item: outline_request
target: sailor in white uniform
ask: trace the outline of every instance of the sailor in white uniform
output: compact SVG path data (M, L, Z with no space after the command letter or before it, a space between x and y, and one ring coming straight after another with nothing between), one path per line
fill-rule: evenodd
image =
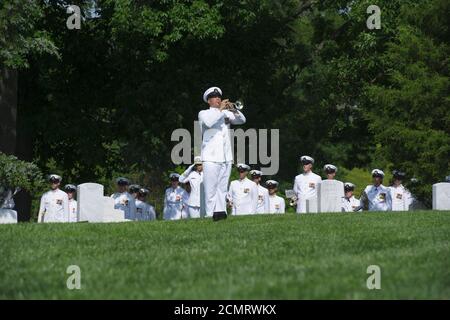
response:
M179 186L179 179L180 175L176 173L171 173L169 177L171 182L171 186L165 190L164 206L163 215L164 220L174 220L185 219L187 218L186 211L184 211L185 202L188 197L187 193L184 189Z
M355 198L354 193L355 186L353 183L347 182L345 183L344 184L344 189L345 195L342 199L342 212L353 212L360 211L362 210L361 206L360 201L359 199Z
M252 180L252 181L256 183L258 187L258 200L257 204L256 213L259 214L269 213L269 193L267 189L261 185L261 183L262 171L256 170L251 170L250 173Z
M76 222L78 221L77 210L77 202L74 198L77 190L76 186L72 184L69 184L65 185L64 190L67 194L69 203L69 213L68 222Z
M131 196L135 199L137 198L139 190L141 189L141 186L137 185L138 184L133 184L128 187L128 191Z
M277 195L278 186L278 182L274 180L269 180L265 183L268 189L269 195L269 213L274 214L284 214L285 212L285 202L283 198Z
M188 167L186 171L179 177L179 182L182 183L189 184L191 190L188 198L186 202L186 209L188 218L201 218L201 201L203 185L203 168L202 164L201 157L194 157L194 164Z
M403 186L402 182L405 178L406 174L398 170L395 170L392 172L393 176L393 184L389 188L391 193L392 203L392 211L409 211L410 207L413 202L413 197L411 193Z
M324 170L327 176L327 180L334 180L337 172L338 171L337 167L331 164L327 164L324 166Z
M50 187L51 185L51 190L45 193L41 198L39 211L38 218L38 223L45 222L68 222L69 218L69 202L67 194L63 191L59 189L60 184L62 180L61 176L52 173L49 177Z
M124 218L130 220L136 220L136 211L135 200L127 190L129 184L129 180L120 176L116 181L117 185L117 192L110 196L114 199L115 206L113 207L124 212Z
M203 163L203 181L205 193L205 206L206 216L212 216L214 221L226 219L226 200L227 190L233 159L229 129L231 124L236 125L244 124L246 120L245 116L238 110L231 108L228 100L221 100L222 92L220 88L216 87L212 87L205 91L203 95L203 101L209 104L209 109L200 111L198 115L202 136L201 159Z
M314 163L314 159L309 156L301 156L300 160L303 166L303 173L296 176L294 183L294 191L296 195L297 207L296 213L306 213L306 200L313 199L317 197L317 191L318 185L322 180L320 176L312 172L312 168Z
M156 213L154 207L146 202L146 198L149 194L149 190L145 188L140 188L137 194L137 197L135 201L136 209L136 220L139 221L148 221L155 220L156 218Z
M249 165L243 164L238 164L237 168L239 172L239 179L231 182L228 193L228 201L229 205L232 209L232 215L244 215L255 214L257 205L258 195L258 189L257 184L247 178L247 174L250 169Z
M383 179L385 174L382 170L378 169L372 170L373 184L366 187L362 195L362 203L368 202L368 211L390 211L392 208L392 204L391 193L388 187L382 185Z

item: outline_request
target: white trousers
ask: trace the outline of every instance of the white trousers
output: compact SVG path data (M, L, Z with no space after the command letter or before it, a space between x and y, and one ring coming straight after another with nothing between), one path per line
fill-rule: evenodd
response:
M190 206L186 206L187 214L188 218L200 218L201 216L200 211L200 207Z
M211 217L214 212L219 212L223 211L226 212L226 198L229 178L231 173L232 163L203 162L203 181L205 196L205 211L207 217Z

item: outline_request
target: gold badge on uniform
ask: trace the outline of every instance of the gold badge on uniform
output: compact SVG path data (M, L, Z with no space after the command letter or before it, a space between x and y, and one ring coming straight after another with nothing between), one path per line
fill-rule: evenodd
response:
M386 197L386 193L380 193L379 195L379 199L384 201Z
M181 199L181 198L178 194L176 197L176 201L180 201Z
M309 188L315 189L315 183L309 183Z
M278 203L276 206L275 204L275 209L278 209L276 210L280 209L280 205Z
M121 204L127 206L128 204L128 200L123 200Z
M57 199L56 202L58 205L62 205L63 202L62 199Z
M397 193L396 196L397 199L402 199L402 194Z
M244 191L244 193L249 193L250 188L249 190L249 188L245 188Z

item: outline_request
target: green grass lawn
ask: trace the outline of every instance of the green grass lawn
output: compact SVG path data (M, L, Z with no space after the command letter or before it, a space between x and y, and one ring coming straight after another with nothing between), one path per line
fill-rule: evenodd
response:
M0 225L0 298L41 299L100 299L104 298L145 299L383 299L395 298L406 299L450 299L450 212L423 211L406 213L327 214L233 217L217 223L207 220L140 222L113 224L38 224ZM81 290L68 290L66 286L67 275L66 270L69 265L78 265L81 269ZM381 269L381 290L368 290L366 285L368 265L378 265Z

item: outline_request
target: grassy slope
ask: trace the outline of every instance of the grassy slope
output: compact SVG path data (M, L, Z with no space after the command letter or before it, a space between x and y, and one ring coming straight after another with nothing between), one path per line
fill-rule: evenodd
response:
M399 213L331 214L240 217L217 223L208 220L194 221L111 224L45 224L0 225L0 262L0 298L94 298L225 299L370 298L450 298L450 212L429 212ZM380 265L382 275L381 290L367 290L366 285L366 267L373 264ZM66 287L66 267L72 264L80 265L82 289L70 291Z

